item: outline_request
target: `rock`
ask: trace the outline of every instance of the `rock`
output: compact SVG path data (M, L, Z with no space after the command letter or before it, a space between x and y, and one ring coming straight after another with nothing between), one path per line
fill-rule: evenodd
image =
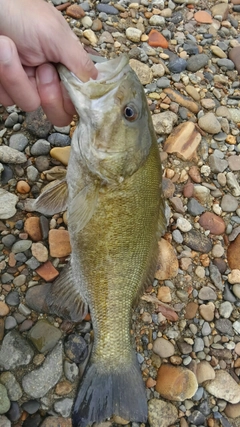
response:
M238 269L232 269L231 273L228 274L228 280L230 284L239 284L240 282L240 270Z
M19 180L21 181L18 181L16 188L17 192L21 194L26 194L30 192L31 188L27 182L23 180Z
M170 400L179 401L183 401L186 399L190 399L196 392L198 387L197 380L193 372L186 368L185 367L175 366L168 364L163 364L158 370L156 390L160 395L166 399Z
M165 72L165 68L163 64L154 64L151 68L151 69L153 73L153 77L160 77L164 76Z
M145 64L135 59L130 59L129 63L131 67L135 72L137 75L142 85L146 85L150 83L151 83L153 77L151 69Z
M31 149L31 153L33 156L48 155L50 151L51 147L49 142L44 139L39 139L32 145Z
M15 206L18 201L18 197L16 195L9 192L1 188L0 189L0 197L1 201L0 208L0 219L8 219L14 216L16 212L16 210Z
M234 404L228 403L224 411L224 412L227 416L227 417L235 419L236 418L240 417L240 403Z
M48 137L48 141L52 146L56 147L63 148L67 146L70 146L71 142L71 140L69 136L65 134L57 132L54 133L53 133Z
M54 159L59 160L62 164L66 166L68 165L70 153L71 147L67 146L68 147L55 147L51 149L50 154Z
M6 413L10 408L10 401L7 394L7 391L4 385L2 384L0 384L0 415Z
M177 220L176 224L177 228L181 230L183 232L187 232L191 230L192 228L192 226L188 220L182 217L179 217Z
M232 171L239 171L240 169L240 156L234 155L229 157L228 158L228 163L229 167L231 170Z
M160 27L164 25L165 23L165 18L161 16L157 15L152 15L149 20L149 24L152 26L157 26L157 27L161 26Z
M50 256L60 258L68 256L71 252L70 240L69 239L69 234L67 230L59 229L53 229L49 231L49 240Z
M199 311L204 320L211 322L214 318L215 305L211 302L210 302L206 304L201 304L199 308Z
M36 217L35 216L27 218L24 224L24 230L34 242L38 242L38 241L42 240L42 234L40 226L40 221L39 217Z
M197 130L193 122L184 122L175 128L171 134L166 140L163 147L165 152L172 153L177 153L177 155L185 160L191 160L194 155L201 140L201 134Z
M2 162L8 164L21 164L26 162L27 161L27 157L22 153L19 151L8 146L2 145L0 147L0 162Z
M10 372L3 372L0 376L0 383L1 383L6 387L9 399L12 401L18 401L22 396L22 392L21 388L14 375Z
M192 216L196 216L201 215L204 211L205 213L205 208L195 199L194 198L190 198L188 203L187 205L188 211Z
M153 115L152 118L154 129L157 134L170 134L173 130L175 124L177 123L178 119L177 115L173 112L168 111L166 112L158 113Z
M212 248L212 244L210 239L199 231L195 229L193 229L188 232L184 234L184 244L191 248L193 250L199 252L206 253L210 252Z
M32 397L37 399L45 395L51 388L55 386L60 379L62 374L62 344L63 343L59 342L49 355L47 355L41 367L37 369L30 372L24 376L22 380L22 384L24 391Z
M217 296L214 290L208 286L204 286L200 289L199 294L199 298L203 300L206 300L211 301L209 300L215 301L217 300Z
M115 7L107 4L102 3L98 3L96 7L99 12L103 12L107 14L113 15L117 15L119 12Z
M197 364L196 375L198 383L198 384L202 384L206 381L210 380L214 380L215 376L215 371L212 367L209 362L205 361L201 361L201 362Z
M221 130L221 125L214 113L210 112L208 113L207 113L201 117L200 118L198 122L199 127L205 131L211 134L216 134L220 132Z
M28 144L28 140L26 136L22 133L12 134L9 140L9 147L16 150L20 151L24 151L24 150Z
M193 72L195 72L208 65L209 57L205 54L196 54L188 59L187 62L187 70Z
M166 280L175 277L178 273L178 260L174 249L169 242L162 238L159 243L159 255L157 268L157 272L155 273L155 277L159 280Z
M30 400L28 401L23 403L21 408L29 414L34 414L38 411L40 407L40 403L35 400Z
M221 58L227 58L227 56L225 52L221 49L220 50L219 46L218 46L213 45L210 47L212 52L217 56Z
M160 399L151 399L148 403L148 418L150 426L151 427L167 427L171 425L172 424L174 424L178 417L178 413L176 408L175 407L175 406L168 402L166 402Z
M196 101L200 101L200 96L198 91L191 85L187 85L185 88L185 89L188 94L189 95Z
M54 402L54 408L57 413L61 415L65 418L69 417L71 415L71 411L73 404L73 399L67 398Z
M197 12L194 15L194 19L199 23L207 24L211 24L212 23L212 19L211 15L207 12L202 10Z
M38 108L38 109L32 112L27 112L26 115L25 126L26 124L26 129L36 137L45 139L48 135L52 129L52 125L48 120L46 116L41 107Z
M215 214L211 212L206 212L202 214L199 220L199 224L206 230L210 230L211 233L217 235L222 234L226 231L225 230L226 227L223 219Z
M235 175L231 172L228 172L226 175L227 183L228 187L232 190L232 195L238 197L236 196L240 196L240 186L237 180Z
M13 245L11 249L14 254L17 254L26 251L31 248L32 244L32 241L30 240L20 240L13 244Z
M0 427L11 427L11 423L9 419L3 415L2 417L0 414Z
M57 270L55 268L49 260L42 265L36 269L36 273L41 277L47 282L50 282L54 280L59 274Z
M228 166L228 162L224 159L221 159L213 154L212 153L209 157L209 165L211 169L212 172L216 173L220 173L224 171Z
M171 356L174 355L175 351L174 346L171 342L165 339L160 337L161 338L157 338L153 343L153 351L158 355L163 358L166 358Z
M31 329L28 335L29 340L30 340L37 349L39 352L44 353L49 351L52 350L60 339L62 334L60 330L46 320L42 319L44 320L39 320Z
M185 318L186 319L193 319L195 317L198 310L198 304L194 302L189 302L186 307Z
M171 302L172 299L171 296L170 288L167 286L160 286L158 290L157 297L159 300L165 303L167 303Z
M87 29L83 31L83 36L87 39L88 39L92 46L96 46L98 41L96 34L91 30L93 29Z
M85 13L81 6L80 6L76 4L71 4L66 10L66 14L71 17L77 19L79 19L85 16Z
M8 315L10 310L9 309L8 305L5 302L1 301L0 302L0 316L4 317L4 316Z
M55 393L60 396L63 396L70 393L71 392L73 387L71 383L67 381L62 381L57 384L55 389Z
M44 313L48 311L48 307L46 302L46 298L49 293L51 288L51 284L46 284L44 285L40 285L34 286L28 289L25 299L26 299L26 303L29 307L35 311L40 312L44 312Z
M152 29L148 35L149 39L148 40L148 44L153 47L157 47L168 48L168 42L164 36L155 29Z
M19 368L19 366L28 365L32 359L34 354L33 350L28 343L17 331L13 330L8 333L3 339L2 346L0 352L0 364L5 370L9 370Z
M221 207L224 212L235 212L238 207L238 200L230 194L226 194L222 196Z
M186 97L182 95L178 92L177 91L170 88L166 88L165 90L164 88L164 93L174 102L175 102L191 111L192 113L197 114L199 110L199 107L197 103Z
M178 74L182 72L186 69L187 63L187 61L183 58L177 56L171 59L170 60L168 66L169 71L174 74Z
M60 427L58 426L65 427L72 427L72 422L70 418L66 418L49 416L50 417L48 417L44 419L43 423L41 423L41 427Z
M207 382L204 386L208 392L219 399L223 399L231 403L235 404L240 402L240 387L237 383L232 377L229 373L220 369L215 371L215 379ZM227 383L227 388L226 386Z
M216 328L221 334L226 335L233 336L234 334L232 327L232 322L228 319L216 319L215 324Z
M221 17L223 21L227 19L228 15L228 4L226 3L221 3L217 4L212 7L211 6L211 10L213 17L217 16L221 16Z
M239 74L240 72L240 46L237 46L230 50L229 54L229 58L235 65L235 66Z
M65 352L68 358L75 363L82 363L86 358L88 353L88 349L87 344L83 337L77 334L73 334L69 335L67 340L65 343Z
M137 43L140 42L142 33L142 31L137 28L132 27L128 27L126 30L126 37L130 40Z

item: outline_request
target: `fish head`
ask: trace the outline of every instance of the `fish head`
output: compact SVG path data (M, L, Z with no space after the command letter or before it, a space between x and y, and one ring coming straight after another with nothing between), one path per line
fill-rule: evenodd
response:
M82 82L72 73L63 66L59 65L59 74L80 117L79 125L73 136L72 145L75 154L88 168L94 174L106 182L111 181L120 181L133 174L143 164L147 157L151 146L152 140L155 136L146 98L143 88L137 76L130 66L126 54L112 60L97 64L98 74L97 79L86 82Z

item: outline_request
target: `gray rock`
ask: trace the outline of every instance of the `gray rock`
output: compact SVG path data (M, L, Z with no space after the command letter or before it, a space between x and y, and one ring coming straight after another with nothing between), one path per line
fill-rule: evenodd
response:
M188 59L187 62L187 70L192 71L190 72L195 72L206 66L208 64L209 58L206 54L196 54Z
M20 299L19 294L17 291L12 291L8 293L5 299L6 303L11 306L18 306L19 304Z
M98 3L96 9L97 7L98 12L101 12L112 15L118 15L119 13L119 11L113 6L106 4Z
M233 310L233 306L232 305L229 301L224 301L226 302L221 303L219 308L219 312L220 316L226 319L228 319L230 317Z
M230 194L225 194L222 198L221 203L221 207L224 212L235 212L238 207L238 200Z
M220 67L222 67L226 69L232 71L230 70L234 70L235 66L233 62L230 60L226 58L222 58L217 60L217 65Z
M32 245L32 241L30 240L20 240L13 244L12 248L12 252L15 254L20 253L18 252L23 252L29 249Z
M8 370L14 369L24 365L28 365L33 357L34 353L31 347L28 343L17 331L13 330L8 333L3 339L2 346L0 352L0 365L3 369Z
M33 414L37 412L40 407L40 403L38 401L34 400L29 400L28 402L24 402L22 405L22 409L28 413L29 414Z
M0 384L0 413L1 415L7 412L10 408L10 401L7 394L7 391L4 385L2 384Z
M176 230L173 230L172 235L173 240L177 243L181 244L183 241L183 237L181 233L178 229L174 229Z
M212 263L210 263L209 268L210 273L210 277L213 283L216 287L217 289L222 290L223 290L223 285L222 278L221 274L216 266Z
M24 134L20 133L11 135L9 141L9 147L16 150L20 151L24 151L24 150L28 144L28 140L26 136Z
M12 316L8 316L5 320L5 330L8 331L16 327L17 323L15 318Z
M188 211L192 216L196 216L202 214L206 209L194 198L190 198L187 205Z
M198 337L196 337L194 341L193 350L196 354L197 353L203 350L204 348L204 342L202 338Z
M0 148L0 162L2 162L8 164L19 164L24 163L27 161L27 157L22 153L19 151L7 146L3 145L1 145Z
M226 160L222 159L221 159L213 154L212 153L209 157L209 165L211 169L212 172L216 173L220 173L224 171L228 166L228 162Z
M215 301L217 300L217 296L215 291L211 288L208 286L204 286L200 289L199 293L199 297L200 299L206 301L204 300L211 301Z
M203 327L202 325L202 329L201 331L203 336L207 336L211 334L211 328L208 322L204 322Z
M53 325L48 322L48 321L44 319L38 321L29 332L28 337L29 339L37 349L39 352L44 353L49 351L52 350L60 339L62 334L60 330Z
M11 423L9 419L3 415L1 416L0 414L0 427L11 427Z
M240 187L236 177L233 173L234 172L229 172L226 174L227 184L228 186L232 191L233 196L240 196Z
M210 252L212 248L212 244L210 239L199 231L195 229L193 229L188 232L184 234L184 244L191 248L191 249L199 252L206 253Z
M15 243L16 239L16 238L13 234L9 234L7 235L2 238L2 242L7 248L11 248L11 246Z
M156 81L158 82L156 83L158 88L165 88L170 87L171 84L169 79L166 77L162 77Z
M175 73L180 73L186 69L187 65L187 61L185 59L178 57L176 57L169 61L168 67L171 72L177 74Z
M205 131L211 134L216 134L220 132L221 130L221 125L214 113L210 112L208 112L201 117L199 118L198 123L199 127Z
M67 398L66 398L59 401L55 402L54 407L55 411L63 417L65 418L69 417L71 413L71 409L73 405L73 399Z
M67 361L65 361L64 364L64 372L66 377L69 381L74 382L78 375L79 371L77 365L75 363L71 363Z
M19 400L22 396L22 392L21 388L14 375L10 372L5 372L0 375L0 383L1 383L5 386L7 390L8 396L11 401L15 401Z
M0 198L1 202L0 207L0 219L8 219L14 216L16 212L16 204L18 201L19 200L17 196L1 188L0 189ZM1 146L0 148L1 150Z
M32 257L26 261L27 266L32 270L36 270L40 265L40 262L34 257Z
M51 130L52 129L52 125L47 118L41 107L38 108L38 109L32 112L30 112L26 113L26 121L25 119L26 128L30 133L39 138L46 138Z
M48 139L49 143L54 146L58 147L62 147L69 146L71 142L71 140L69 136L64 134L58 133L57 132L52 134L48 137Z
M228 319L217 319L215 322L216 329L222 333L222 334L226 335L233 336L234 334L232 326L232 322Z
M37 169L32 165L30 165L29 167L28 165L27 172L27 177L30 182L34 182L37 181L39 173Z
M204 425L206 417L198 410L194 410L190 415L188 418L188 421L192 424L196 426Z
M42 366L38 369L34 370L23 377L22 384L24 391L30 396L34 398L39 398L44 396L51 388L55 386L61 377L62 373L62 344L60 341L46 358Z
M11 112L5 121L4 125L8 128L12 128L18 121L18 113L16 112L12 112L12 114Z
M50 143L44 139L40 139L36 141L31 148L31 154L34 156L46 155L49 154L51 147Z

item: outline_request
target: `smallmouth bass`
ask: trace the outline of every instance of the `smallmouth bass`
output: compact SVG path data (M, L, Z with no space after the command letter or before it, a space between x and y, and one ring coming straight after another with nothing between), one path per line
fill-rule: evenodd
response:
M80 117L80 121L73 135L66 179L41 194L36 203L36 210L46 214L51 214L68 209L68 225L72 250L71 260L53 284L47 301L51 312L79 321L84 318L89 306L94 332L94 341L90 359L81 380L72 415L73 427L84 427L95 422L99 423L114 415L136 422L147 422L147 403L144 384L135 354L132 347L130 331L132 309L145 287L152 283L157 263L159 238L165 228L164 203L161 191L161 167L159 153L150 113L142 85L128 63L128 58L124 55L118 58L97 65L99 73L96 81L82 82L63 66L59 67L60 76Z

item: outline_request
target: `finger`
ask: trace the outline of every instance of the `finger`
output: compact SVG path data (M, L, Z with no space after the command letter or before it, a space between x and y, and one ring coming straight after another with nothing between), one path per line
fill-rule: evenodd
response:
M13 100L7 93L4 89L0 83L0 104L4 105L5 106L10 106L15 104Z
M67 49L64 52L64 47L61 52L62 56L62 61L60 61L78 77L84 82L88 81L91 78L96 79L98 72L92 61L87 53L83 48L79 41L74 39Z
M42 107L48 118L54 125L59 126L64 126L69 124L72 118L72 115L67 113L64 109L63 98L59 78L55 67L51 64L46 63L39 66L36 71L36 80L38 91L41 101Z
M60 82L62 93L64 109L66 112L72 116L77 113L76 112L76 111L67 91L63 83L64 82Z
M4 36L0 36L0 78L1 84L5 91L8 95L14 102L12 103L16 104L25 111L32 111L36 109L40 104L40 100L37 91L32 84L24 70L19 59L16 47L14 43L8 38Z

